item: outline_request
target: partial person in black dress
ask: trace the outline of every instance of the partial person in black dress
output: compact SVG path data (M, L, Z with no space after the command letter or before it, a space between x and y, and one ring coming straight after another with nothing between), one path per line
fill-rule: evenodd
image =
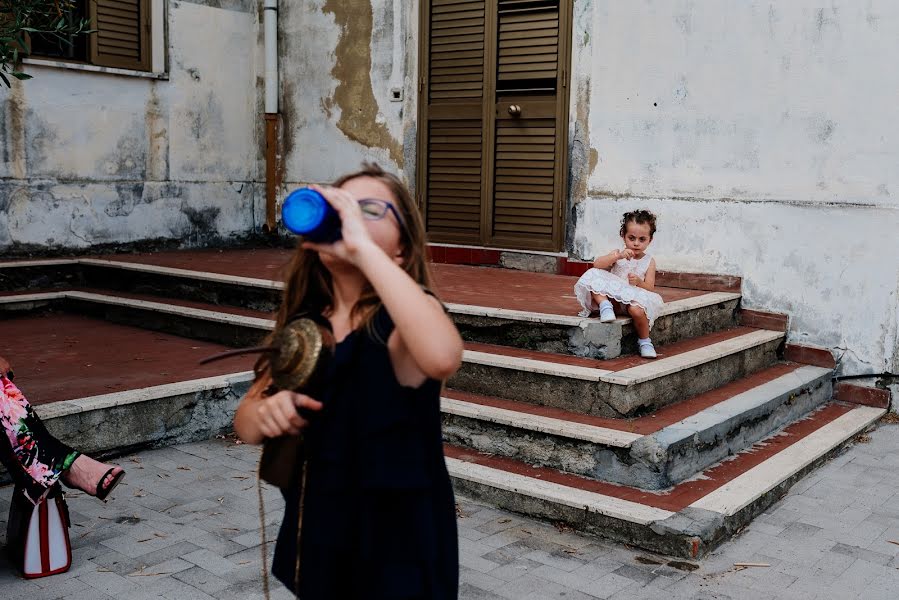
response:
M332 245L301 244L291 264L277 323L281 326L299 314L322 315L330 324L338 342L328 390L317 400L285 390L266 397L271 378L264 357L257 366L257 380L238 408L234 425L242 440L257 444L267 437L303 433L306 474L299 553L296 545L300 497L299 483L285 494L286 507L271 572L301 599L455 599L458 593L458 556L454 498L442 451L439 399L442 382L461 365L462 340L439 301L427 291L430 285L423 226L415 205L402 182L373 164L340 179L332 188L317 188L341 215L343 240ZM314 411L307 421L297 413L297 407Z

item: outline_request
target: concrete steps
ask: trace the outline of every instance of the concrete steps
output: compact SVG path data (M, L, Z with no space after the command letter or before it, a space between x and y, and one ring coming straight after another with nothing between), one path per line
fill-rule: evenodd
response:
M179 299L226 307L244 308L270 313L277 309L283 284L277 280L102 258L78 258L0 263L0 291L19 292L37 289L62 289L83 288ZM484 306L448 301L447 307L465 339L470 341L602 359L609 359L636 351L636 336L629 317L623 317L611 323L577 317L574 304L561 313L509 309L493 305ZM689 291L664 288L659 292L676 298L665 305L653 329L653 337L657 344L668 344L733 327L738 324L740 293L725 291Z
M664 489L693 476L707 467L749 446L808 413L831 398L830 370L817 367L780 363L709 392L687 399L640 419L604 419L558 409L447 390L442 402L445 441L449 443L594 479L648 489Z
M622 317L611 323L600 323L598 319L467 305L449 304L448 307L464 339L470 341L547 352L602 359L611 359L637 350L637 337L629 317ZM667 303L653 328L653 339L658 344L668 344L733 327L737 324L740 294L728 292L710 292L696 296Z
M532 516L563 521L576 528L663 553L692 558L702 556L771 503L797 479L878 418L883 410L832 402L831 370L783 360L784 320L757 313L751 323L772 329L741 326L740 293L731 280L701 291L684 289L687 283L669 274L669 300L652 333L660 356L652 362L633 355L635 341L629 318L606 324L573 316L569 277L458 267L441 270L441 290L467 342L462 369L451 380L442 402L447 463L458 491ZM173 253L159 256L0 263L0 314L4 319L79 318L139 332L145 330L218 349L255 344L269 331L282 288L275 275L283 253L239 253L241 264L231 264L227 253ZM235 404L252 379L246 356L241 368L211 377L193 377L196 351L181 350L181 381L67 398L39 407L39 413L95 451L181 441L227 430Z
M885 409L830 403L801 421L737 454L733 459L707 469L699 476L662 492L655 492L593 480L503 457L479 453L462 447L447 445L445 451L448 469L458 492L503 508L543 519L564 523L576 529L660 553L692 559L700 558L743 527L788 490L790 486L882 416Z
M467 344L462 368L448 382L451 387L467 392L490 395L602 417L619 418L635 417L694 395L706 392L775 363L784 335L779 332L740 327L657 348L660 357L652 361L633 357L604 361L514 349L495 345Z

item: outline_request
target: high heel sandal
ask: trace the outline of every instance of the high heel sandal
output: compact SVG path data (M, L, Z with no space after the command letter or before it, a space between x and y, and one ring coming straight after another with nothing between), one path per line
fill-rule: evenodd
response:
M105 503L109 495L123 479L126 473L123 469L114 476L113 480L105 487L102 485L117 467L112 467L102 476L97 484L95 496Z

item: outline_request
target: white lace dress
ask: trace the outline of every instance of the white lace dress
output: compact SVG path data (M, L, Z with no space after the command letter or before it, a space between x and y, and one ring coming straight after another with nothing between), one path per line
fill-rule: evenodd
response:
M648 253L640 259L621 259L615 262L610 271L594 268L590 269L582 275L573 288L576 296L583 309L578 316L587 317L598 308L592 298L591 292L602 294L623 304L636 304L645 310L651 328L664 303L660 295L654 292L628 284L628 274L633 273L644 279L652 259Z

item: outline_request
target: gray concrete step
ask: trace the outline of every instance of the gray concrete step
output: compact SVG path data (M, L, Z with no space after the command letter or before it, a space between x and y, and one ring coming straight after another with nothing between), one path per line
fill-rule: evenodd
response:
M706 392L774 364L784 337L784 333L743 327L739 327L658 348L660 358L648 360L632 356L606 361L527 351L492 345L467 344L463 366L448 382L451 387L467 392L532 403L600 417L629 418L643 415L688 397Z
M857 434L868 428L885 413L884 409L830 403L779 433L765 439L730 459L706 469L701 475L662 492L655 492L597 481L503 457L481 453L451 445L445 447L448 469L458 492L481 501L530 516L566 524L579 530L659 553L693 559L700 558L738 531L780 497L799 479L834 454Z
M99 258L4 262L0 268L0 291L21 292L36 289L62 289L83 288L157 296L162 303L168 298L268 312L275 312L280 302L283 285L280 281ZM448 302L447 306L465 340L602 359L610 359L636 351L637 338L629 317L622 317L612 323L600 323L597 318L586 318L550 312L528 311ZM733 327L738 323L740 294L728 291L691 291L685 298L683 290L678 290L675 300L666 303L653 328L653 339L658 344L668 344Z
M831 398L831 371L818 367L781 363L701 395L676 403L640 419L628 420L599 418L531 404L446 390L442 403L444 438L451 444L603 481L647 489L663 489L684 481L713 464L748 447L820 406Z
M591 318L453 304L447 305L464 339L476 342L600 359L610 359L637 351L637 337L630 317L621 317L611 323L600 323L598 318ZM668 344L737 326L740 294L729 292L708 292L701 295L666 303L652 330L652 338L656 344Z

